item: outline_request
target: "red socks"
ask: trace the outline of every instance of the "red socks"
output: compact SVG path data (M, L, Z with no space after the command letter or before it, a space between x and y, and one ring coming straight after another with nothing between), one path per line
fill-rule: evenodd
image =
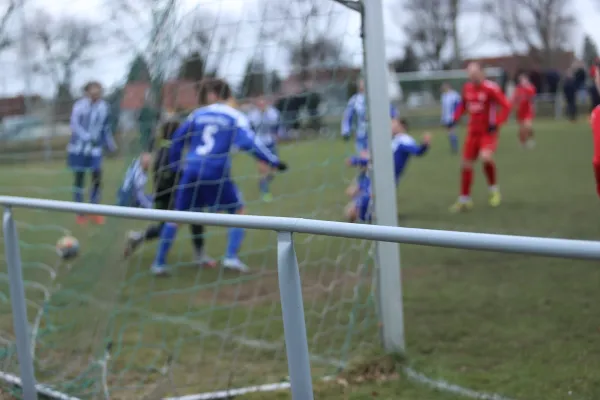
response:
M460 196L466 198L470 197L471 188L473 181L473 170L471 166L467 168L462 168L461 173L461 189ZM496 170L494 161L483 162L484 175L485 174L488 186L493 187L496 185ZM600 189L600 163L596 168L597 177L597 181ZM600 196L600 190L599 193Z
M471 167L467 168L463 168L461 171L461 191L460 195L463 197L470 197L471 186L473 181L473 171Z
M484 175L485 174L488 184L488 186L495 186L496 184L496 171L495 164L493 161L483 162Z

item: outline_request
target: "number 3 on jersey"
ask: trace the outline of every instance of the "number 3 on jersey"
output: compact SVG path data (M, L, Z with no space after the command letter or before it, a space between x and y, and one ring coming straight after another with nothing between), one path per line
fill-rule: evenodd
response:
M201 156L209 154L212 151L215 144L214 136L219 130L216 125L208 125L203 128L202 135L203 144L196 148L196 154Z

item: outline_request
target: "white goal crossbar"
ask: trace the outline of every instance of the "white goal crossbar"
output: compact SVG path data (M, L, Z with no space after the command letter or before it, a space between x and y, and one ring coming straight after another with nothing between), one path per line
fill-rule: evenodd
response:
M313 400L313 394L310 361L303 307L302 288L292 234L299 233L362 239L377 241L463 249L525 254L575 259L600 260L600 242L589 241L517 236L356 224L298 218L240 215L229 215L141 209L20 197L0 196L0 205L5 207L3 222L5 253L9 277L11 301L20 373L20 378L0 372L0 379L21 386L25 400L35 399L41 393L63 399L74 399L65 394L55 392L50 388L36 383L30 344L30 331L27 317L19 242L13 209L22 208L69 213L102 215L109 217L203 225L277 231L278 276L282 310L286 351L292 396L293 400ZM422 377L409 373L409 377L428 383ZM190 399L219 398L191 396ZM285 384L276 386L281 389L289 387ZM447 390L456 391L451 384ZM464 395L470 394L466 389Z

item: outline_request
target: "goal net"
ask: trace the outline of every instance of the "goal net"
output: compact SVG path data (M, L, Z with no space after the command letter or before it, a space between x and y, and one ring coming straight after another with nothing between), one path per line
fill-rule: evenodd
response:
M65 148L71 134L69 116L85 82L99 81L115 121L112 126L120 152L113 158L105 157L102 173L102 203L112 205L128 165L151 140L159 124L167 118L182 120L198 103L194 83L206 76L219 76L232 84L242 111L256 106L256 99L262 96L279 111L284 125L278 151L292 169L273 178L269 190L272 200L262 194L256 161L240 153L234 157L232 174L243 194L249 214L341 220L348 200L345 190L356 174L343 163L354 151L354 144L341 141L339 133L342 112L360 74L362 58L359 16L333 1L221 1L199 5L195 2L130 0L96 4L60 2L55 9L30 1L13 21L27 35L0 55L10 84L2 88L4 117L0 139L0 161L15 163L16 170L3 167L0 176L1 193L61 200L72 200L74 176L65 166ZM68 397L153 398L203 394L186 399L226 398L221 390L252 387L285 381L287 368L276 269L275 233L249 230L239 257L250 266L250 273L241 274L221 269L197 268L187 226L181 228L168 260L174 274L161 280L149 273L158 243L146 242L127 260L122 259L126 231L144 229L147 223L108 219L104 225L76 225L74 215L20 210L17 215L35 367L37 380ZM379 344L372 285L374 273L370 242L299 234L295 242L301 271L308 335L314 378L325 377ZM0 290L0 378L9 382L18 370L6 271L4 266ZM81 255L68 263L55 256L55 241L70 233L81 242ZM216 258L224 254L228 231L208 226L205 236L206 250ZM85 175L85 202L94 179Z

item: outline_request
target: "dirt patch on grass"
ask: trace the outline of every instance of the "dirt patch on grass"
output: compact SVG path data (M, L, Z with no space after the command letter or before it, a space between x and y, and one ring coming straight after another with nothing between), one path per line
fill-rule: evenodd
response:
M252 279L231 285L223 285L218 288L218 292L210 291L201 291L197 294L195 302L202 305L215 300L221 304L235 304L243 306L251 306L280 300L277 271L270 270L256 276ZM312 301L323 300L332 295L339 296L342 292L350 295L357 285L367 287L371 285L371 276L361 277L354 273L338 271L303 271L301 278L303 291L304 301Z

